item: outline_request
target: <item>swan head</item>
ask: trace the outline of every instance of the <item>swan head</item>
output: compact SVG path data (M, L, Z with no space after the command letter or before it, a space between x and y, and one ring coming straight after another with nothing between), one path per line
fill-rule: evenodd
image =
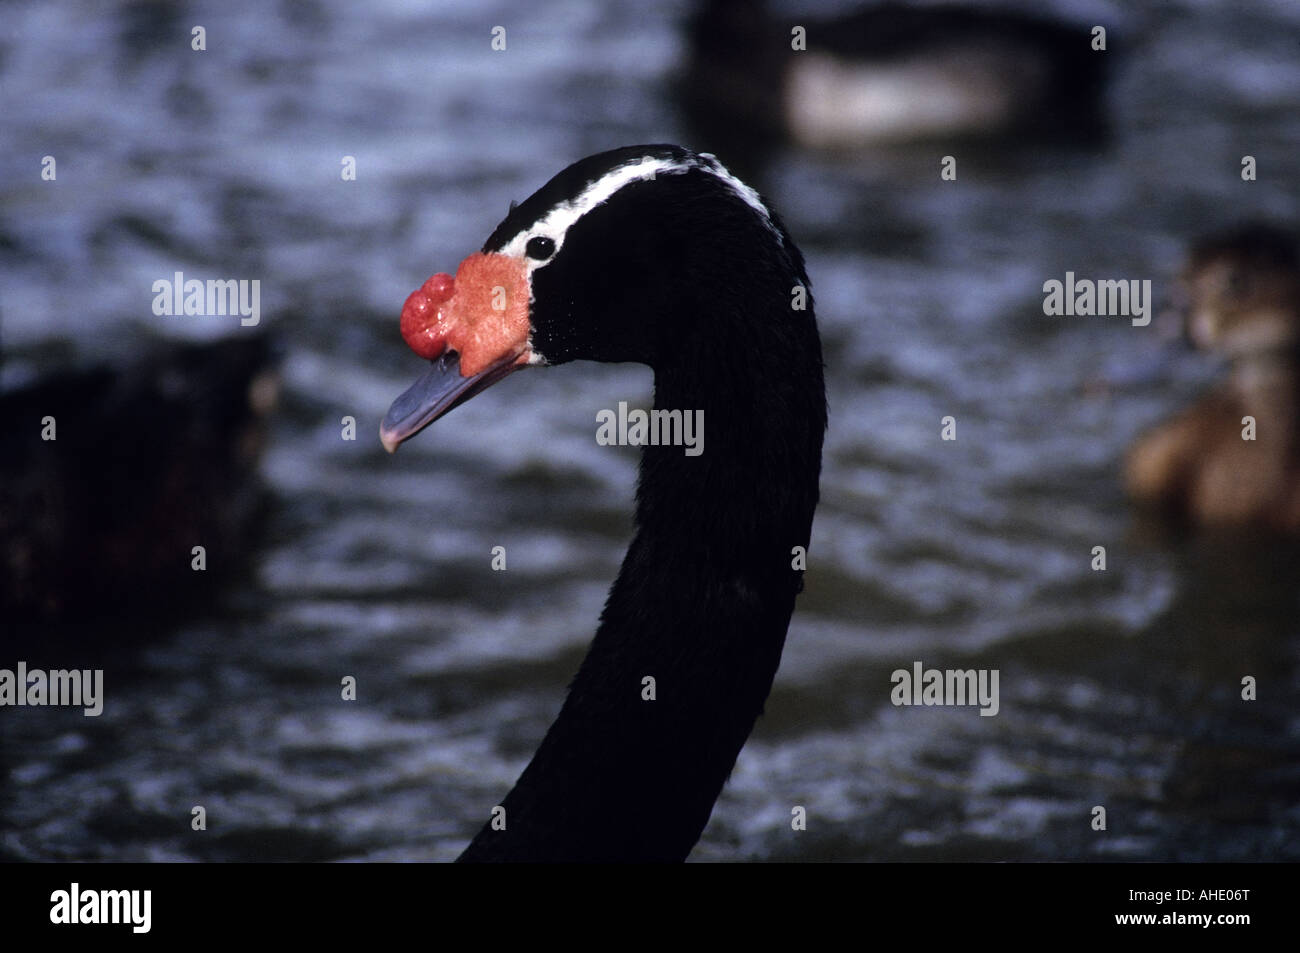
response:
M414 352L431 362L428 370L393 403L381 426L381 441L390 452L442 415L520 368L579 360L644 363L657 368L689 351L704 324L727 324L738 341L746 337L742 322L754 316L753 296L787 310L791 283L804 273L802 260L759 195L730 174L715 157L671 145L629 146L575 162L510 211L479 251L466 257L453 274L436 273L406 299L401 318L402 335Z

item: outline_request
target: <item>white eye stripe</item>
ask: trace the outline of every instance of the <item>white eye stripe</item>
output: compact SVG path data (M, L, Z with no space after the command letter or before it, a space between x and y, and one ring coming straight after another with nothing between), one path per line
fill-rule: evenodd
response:
M724 182L744 201L760 215L768 229L772 231L780 244L784 244L781 234L772 221L771 213L755 190L730 173L728 169L712 153L700 153L699 157L706 162L706 169Z
M736 178L710 153L683 158L644 157L613 169L587 186L575 199L557 205L530 227L520 232L501 248L501 253L523 259L528 274L554 260L560 251L569 228L586 214L605 202L621 189L629 184L654 178L659 174L681 174L697 169L714 175L760 215L764 223L781 243L781 236L772 221L770 212L753 189ZM548 237L554 242L554 252L544 262L529 258L525 254L528 241L538 237Z

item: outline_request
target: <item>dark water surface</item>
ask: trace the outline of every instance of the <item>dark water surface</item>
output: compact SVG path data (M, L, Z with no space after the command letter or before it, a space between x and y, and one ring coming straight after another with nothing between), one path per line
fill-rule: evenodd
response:
M261 279L263 322L287 340L284 393L263 465L273 502L250 578L208 615L172 631L128 632L109 617L95 635L108 658L106 712L0 708L0 859L452 859L506 792L557 711L629 539L636 450L595 445L596 411L651 399L648 369L580 364L514 376L388 457L376 437L378 419L422 367L397 334L405 294L479 246L508 208L578 156L632 142L678 141L707 150L676 114L668 84L684 54L679 5L606 4L243 2L160 5L37 0L5 3L0 21L0 272L5 387L58 365L130 356L147 334L198 339L243 333L236 318L154 317L151 282L172 275ZM1113 92L1114 143L1098 154L1008 146L960 151L957 183L939 181L940 145L842 159L788 151L759 166L721 154L772 199L806 253L825 341L832 417L810 567L773 695L693 857L700 859L1300 859L1300 645L1293 550L1161 537L1137 522L1121 495L1117 464L1134 434L1186 402L1210 377L1205 362L1181 358L1150 378L1157 333L1119 318L1045 318L1041 283L1065 275L1150 279L1163 297L1187 239L1253 213L1295 223L1300 207L1300 4L1178 0L1134 23ZM999 669L1000 713L890 705L890 672L919 660L929 667ZM490 51L489 28L507 25L508 52ZM1240 701L1242 676L1259 678L1259 701ZM1257 157L1259 181L1240 181L1242 155ZM340 679L356 676L359 701L340 702ZM790 831L791 806L808 808L808 831ZM192 806L207 808L209 831L190 832ZM189 50L192 25L207 28L207 52ZM58 158L57 183L38 177L45 154ZM938 440L943 416L957 417L958 440ZM357 157L357 181L340 181L342 156ZM1108 831L1090 829L1092 806L1107 807ZM344 415L358 419L359 440L339 439ZM508 572L490 570L495 545L507 547ZM1107 547L1107 571L1089 569L1096 545Z

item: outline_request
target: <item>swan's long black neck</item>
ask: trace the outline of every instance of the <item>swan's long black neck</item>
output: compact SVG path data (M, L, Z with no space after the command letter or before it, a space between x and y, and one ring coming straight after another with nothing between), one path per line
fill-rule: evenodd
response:
M771 688L802 574L793 568L792 547L808 545L815 494L821 435L814 410L808 425L780 435L763 433L771 422L760 394L727 398L728 413L717 395L693 395L687 382L656 374L656 408L704 407L706 451L693 459L676 447L647 448L641 467L637 512L638 529L607 602L601 624L562 710L527 769L505 800L506 830L483 829L463 856L463 860L683 860L692 848ZM654 679L654 700L647 700L647 678Z
M821 353L809 296L806 310L792 310L792 287L807 284L799 254L767 235L762 252L718 238L711 256L678 255L678 280L662 296L633 295L646 304L636 321L672 321L672 333L654 355L656 409L704 412L703 454L689 457L680 445L644 448L637 492L636 533L607 601L596 636L559 715L530 763L505 801L505 830L486 825L460 858L467 861L532 860L678 861L687 857L770 691L803 572L795 567L794 547L807 547L815 505L826 412ZM696 272L705 257L729 280L725 287ZM565 306L580 314L596 303L568 301Z

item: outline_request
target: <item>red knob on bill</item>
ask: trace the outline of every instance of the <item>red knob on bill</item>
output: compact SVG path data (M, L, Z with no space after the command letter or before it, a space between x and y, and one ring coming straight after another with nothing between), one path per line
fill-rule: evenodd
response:
M450 329L447 315L442 307L454 295L455 279L450 274L439 273L430 277L423 286L408 297L403 307L401 315L401 333L408 346L419 356L431 360L441 355L446 348L446 335Z

